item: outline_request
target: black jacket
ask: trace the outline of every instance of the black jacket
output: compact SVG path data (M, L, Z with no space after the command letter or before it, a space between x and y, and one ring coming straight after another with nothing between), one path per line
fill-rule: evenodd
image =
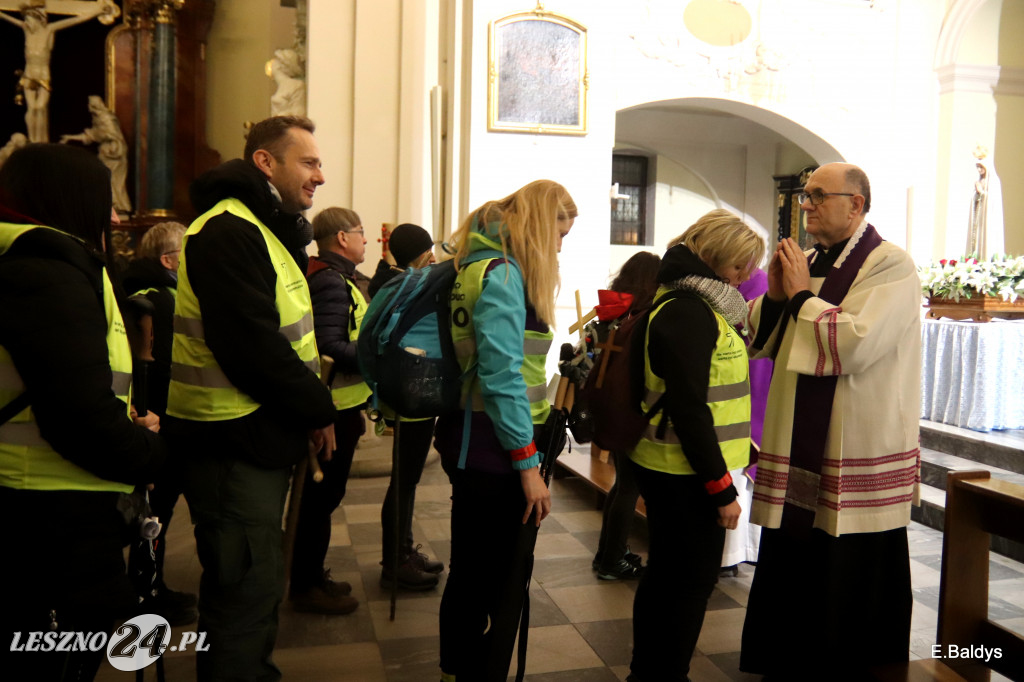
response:
M317 257L311 259L307 276L313 308L316 339L319 352L334 359L336 371L345 374L359 374L357 355L357 343L349 341L349 332L355 324L353 302L346 279L355 283L355 264L338 254L325 250Z
M7 350L27 389L41 436L64 458L102 478L129 484L152 483L167 456L164 443L158 435L130 422L124 404L114 396L106 341L107 324L103 300L103 259L75 239L51 230L36 229L20 237L0 260L0 344Z
M679 439L685 454L698 477L704 484L720 480L728 471L715 434L713 419L707 400L712 355L718 338L718 323L707 304L694 294L685 293L667 302L649 324L648 351L653 371L666 382L665 410ZM657 279L662 286L692 274L717 279L716 274L685 246L680 245L666 251ZM725 506L738 496L732 485L711 497L715 506Z
M147 368L147 384L146 407L153 411L163 419L166 413L167 395L170 379L171 351L173 336L173 320L177 280L175 273L165 268L157 259L141 258L131 262L124 272L122 279L124 292L130 297L143 290L150 290L144 296L152 305L153 347L152 352L154 360ZM125 315L127 323L129 317L138 318L137 310L131 315Z
M183 253L190 283L201 307L206 344L231 383L261 405L254 413L238 419L218 422L200 422L167 417L165 431L186 452L202 456L201 445L211 454L243 458L270 469L292 465L306 452L307 431L333 424L336 415L329 391L304 364L279 330L279 317L275 303L276 270L263 237L254 225L229 213L210 218L200 233L187 237ZM303 272L309 262L304 250L312 235L310 224L300 215L283 213L263 173L243 160L232 160L208 172L195 181L189 190L197 213L204 213L224 198L235 198L245 204L280 240Z
M368 286L368 292L371 297L375 296L382 286L394 277L405 271L392 265L382 258L378 264L375 272Z

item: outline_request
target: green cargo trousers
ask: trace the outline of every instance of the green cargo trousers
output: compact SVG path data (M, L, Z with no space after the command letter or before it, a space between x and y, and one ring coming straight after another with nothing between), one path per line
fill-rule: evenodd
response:
M277 681L282 675L272 660L278 625L278 608L284 593L284 572L281 525L290 469L262 469L237 459L190 458L186 460L185 495L192 518L199 559L203 569L200 586L198 632L207 632L208 651L197 653L197 676L199 681L214 680Z

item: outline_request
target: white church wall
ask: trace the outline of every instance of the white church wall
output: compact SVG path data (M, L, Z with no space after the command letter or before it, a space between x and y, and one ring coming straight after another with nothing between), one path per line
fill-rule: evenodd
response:
M411 222L432 229L430 153L430 89L438 83L439 28L440 12L437 0L362 0L310 0L308 112L316 124L327 183L319 189L310 217L323 208L336 205L354 208L363 220L367 241L363 272L371 274L382 254L381 225Z
M571 233L566 239L559 259L562 285L558 298L555 346L571 339L566 329L576 318L574 291L580 290L584 313L596 304L596 289L605 287L609 258L609 193L615 120L610 79L612 75L610 37L614 35L615 15L607 11L607 3L590 0L568 0L545 4L546 8L567 16L587 27L590 71L588 130L586 136L569 136L487 132L488 23L505 15L534 8L534 3L520 0L472 0L472 63L469 89L468 152L462 172L468 181L459 217L485 201L503 197L532 180L546 178L559 182L567 188L577 205L580 214ZM557 355L549 355L549 371L553 371Z
M280 3L255 3L250 0L219 0L216 5L206 51L207 71L207 143L226 160L241 157L245 145L243 124L247 121L259 121L270 114L270 98L275 89L274 81L265 74L264 67L276 48L290 46L294 39L294 9L280 7Z
M740 3L754 15L753 32L733 47L715 48L702 43L687 31L682 16L686 3L650 0L623 14L616 53L616 105L621 109L652 101L690 97L715 97L761 107L795 122L830 143L847 160L860 164L871 177L875 195L872 219L890 240L906 243L907 187L918 186L918 197L934 184L935 94L903 87L905 82L935 83L929 60L922 58L901 66L899 56L909 53L932 55L944 8L927 0L869 3L824 3L813 0L766 0ZM931 234L931 221L913 228Z

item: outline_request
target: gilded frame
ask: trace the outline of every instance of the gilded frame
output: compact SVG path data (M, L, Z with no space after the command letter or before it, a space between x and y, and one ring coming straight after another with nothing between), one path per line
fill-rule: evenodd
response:
M489 23L488 114L488 131L568 135L586 135L589 80L586 27L570 18L544 9L539 3L537 9L511 14Z

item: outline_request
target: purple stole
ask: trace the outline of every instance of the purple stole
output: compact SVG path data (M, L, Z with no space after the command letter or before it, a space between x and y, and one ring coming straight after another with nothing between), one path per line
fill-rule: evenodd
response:
M794 407L794 417L790 453L790 465L782 523L783 528L809 530L813 525L819 492L822 462L825 450L838 376L812 376L802 374L798 376ZM831 267L817 296L838 307L842 302L868 256L883 240L874 228L869 224L840 267Z

